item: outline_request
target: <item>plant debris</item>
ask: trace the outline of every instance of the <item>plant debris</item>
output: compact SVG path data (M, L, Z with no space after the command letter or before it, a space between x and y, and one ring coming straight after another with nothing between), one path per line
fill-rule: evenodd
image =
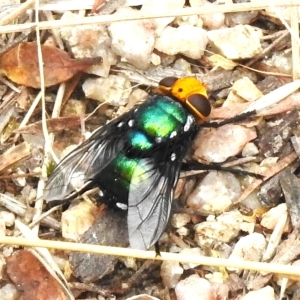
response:
M155 0L88 0L42 1L28 0L21 4L16 1L1 2L0 79L0 235L3 240L0 253L0 299L130 299L205 300L298 299L300 294L299 249L299 172L300 142L299 105L300 101L299 20L299 4L286 1L235 1ZM131 249L132 256L147 257L147 261L125 256L121 251L129 246L127 211L103 205L99 188L86 191L71 202L65 201L61 206L52 208L43 201L43 190L53 167L60 159L90 136L93 131L136 107L157 92L158 81L166 77L195 77L204 83L212 109L210 116L199 132L184 162L194 159L203 165L203 170L183 170L175 190L170 221L154 252L144 252ZM51 248L21 249L13 243L7 245L5 238L20 236L36 243L43 241L72 241L74 251ZM95 245L120 247L120 255L96 254L89 249ZM220 264L196 263L195 258L215 258ZM234 172L210 171L210 166L234 168ZM232 117L235 121L217 128L206 128L213 123L226 122ZM278 273L262 269L258 262L264 262L268 266L276 266ZM166 252L177 255L178 261L164 260ZM286 264L295 267L291 273L282 271ZM249 177L244 171L259 175ZM187 256L189 261L179 260Z

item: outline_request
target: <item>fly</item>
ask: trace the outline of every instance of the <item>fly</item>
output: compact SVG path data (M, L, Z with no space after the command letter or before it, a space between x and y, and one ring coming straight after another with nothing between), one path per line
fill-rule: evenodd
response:
M200 127L199 123L204 123L212 110L210 105L205 87L202 82L193 77L180 78L168 77L160 81L159 89L164 95L156 94L149 96L145 102L95 131L90 138L80 145L59 163L50 177L44 192L44 199L48 202L56 201L61 202L72 198L88 189L96 186L101 189L103 201L110 207L127 209L127 220L129 243L132 248L141 249L148 249L158 241L164 231L169 219L174 189L178 180L183 160L192 142Z

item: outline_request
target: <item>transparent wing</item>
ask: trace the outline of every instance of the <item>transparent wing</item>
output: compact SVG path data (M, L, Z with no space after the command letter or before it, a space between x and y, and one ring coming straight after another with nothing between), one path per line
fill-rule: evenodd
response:
M142 159L135 171L131 180L128 203L128 214L127 219L130 247L137 249L148 249L158 240L164 231L169 219L173 194L174 185L177 183L178 176L181 164L181 161L175 162L170 162L163 164L157 164L150 158L148 159ZM140 172L141 169L145 172Z
M53 173L49 179L43 196L46 201L65 200L72 197L76 191L83 189L93 181L97 176L116 156L120 151L124 150L126 126L119 126L120 124L125 122L132 116L128 113L124 115L95 131L91 137L64 158L62 160L56 167Z

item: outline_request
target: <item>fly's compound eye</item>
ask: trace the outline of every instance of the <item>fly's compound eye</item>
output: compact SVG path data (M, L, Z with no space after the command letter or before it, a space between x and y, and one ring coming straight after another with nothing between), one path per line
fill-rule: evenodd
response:
M204 119L210 115L211 110L211 106L207 98L204 96L200 94L192 94L194 95L190 95L187 100L187 104L193 109L194 113L196 113L199 118Z
M167 77L163 79L159 82L159 86L161 86L165 88L171 88L178 79L177 77Z

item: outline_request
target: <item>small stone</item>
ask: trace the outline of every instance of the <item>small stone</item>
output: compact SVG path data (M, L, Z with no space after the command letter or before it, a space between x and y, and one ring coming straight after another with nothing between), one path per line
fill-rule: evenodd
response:
M5 235L6 237L6 227L5 222L4 220L0 218L0 236L4 237Z
M243 103L247 101L251 102L256 100L263 96L262 92L258 89L254 83L247 77L243 77L235 82L232 87L230 92L225 102L224 101L223 107L231 107L237 103Z
M219 214L225 211L238 199L241 194L241 188L239 180L231 173L223 172L219 172L213 171L208 173L195 190L190 195L187 200L187 205L203 215Z
M271 286L267 286L265 287L255 291L251 291L249 292L245 295L240 298L240 300L255 300L259 299L268 300L276 300L274 290Z
M11 284L10 283L3 285L0 289L0 299L5 300L15 300L20 299L20 293L16 288L14 284Z
M238 242L236 244L231 254L228 259L234 261L260 261L264 252L266 248L267 243L265 238L262 234L254 232L254 233L250 234L247 236L240 238ZM226 268L231 271L233 271L237 269L231 268Z
M152 20L138 20L134 21L128 21L111 23L108 28L110 35L112 39L112 48L115 53L125 59L139 69L143 70L147 69L150 65L152 54L154 48L155 38L155 26ZM127 16L131 15L132 16L139 15L139 11L126 7L120 7L115 14Z
M84 115L86 112L86 104L82 101L81 101L74 99L69 99L62 111L62 116L82 115Z
M239 154L246 144L257 137L256 131L252 128L248 128L241 125L228 124L223 126L216 129L211 129L206 128L202 129L194 141L193 148L196 149L195 153L195 157L201 160L218 163L219 162L223 162L230 157Z
M189 25L183 25L177 28L167 26L156 40L155 44L155 48L160 51L169 55L174 55L179 53L183 54L188 57L194 59L198 59L202 57L206 48L207 42L207 33L204 29L196 27Z
M224 26L225 18L225 14L221 12L216 12L216 13L201 15L200 15L203 22L203 25L209 30L215 30L220 28ZM203 1L203 6L210 6L215 5L215 3L211 3L208 1ZM192 4L191 6L193 7Z
M102 102L106 102L114 106L118 106L125 105L129 96L131 92L131 84L128 78L122 76L114 75L110 75L106 78L98 78L96 79L90 78L85 81L82 86L84 92L86 97Z
M16 168L16 172L15 173L22 176L14 178L12 178L13 183L20 187L25 187L26 183L27 183L26 181L26 177L22 177L25 173L22 169L18 168Z
M65 27L60 28L60 34L62 38L67 44L72 51L75 58L100 57L104 58L101 64L90 67L87 72L100 76L108 76L110 70L110 66L116 64L117 61L116 56L111 49L111 39L108 34L106 27L107 26L95 24L88 24L90 25L85 25ZM82 17L78 14L73 13L69 11L64 13L61 19L64 20L68 20L81 19Z
M189 256L204 256L205 254L206 253L199 248L184 248L186 249L182 249L180 253L181 254ZM184 270L192 269L200 265L201 264L189 263L182 264Z
M242 151L242 155L243 157L254 156L260 153L259 152L259 151L256 145L252 142L248 143L244 146L244 147Z
M4 221L5 225L5 226L10 227L14 225L15 221L15 215L13 213L5 211L0 211L0 219Z
M137 268L137 263L135 258L131 257L123 257L119 259L124 263L124 265L127 267L125 268L129 268L136 271L138 267Z
M242 12L226 13L226 17L225 22L228 27L233 27L236 25L245 24L249 24L257 17L258 13L258 11L250 11L248 12Z
M271 67L275 68L279 72L285 74L291 74L292 72L292 65L293 67L292 61L292 57L291 53L281 51L279 52L274 52L270 58L267 58L263 60L263 64L264 63Z
M94 223L97 210L97 207L87 202L81 202L62 213L62 221L61 219L62 227L62 236L67 239L78 242L83 233L87 231L92 225Z
M127 300L161 300L157 298L149 295L147 294L141 294L139 295L134 296L127 298L125 299Z
M164 261L162 262L160 274L162 278L162 281L165 287L170 288L174 288L179 281L181 276L182 275L184 270L183 269L178 262Z
M176 18L174 22L174 24L178 25L179 26L186 25L190 25L201 28L203 27L203 22L201 18L197 15L192 15L188 16L181 16Z
M194 226L195 234L195 240L200 247L211 247L214 242L218 241L222 242L227 243L238 236L242 226L243 222L243 215L239 211L235 210L228 212L224 213L216 218L213 216L209 216L206 221L198 224Z
M232 28L227 28L209 31L207 34L210 43L217 53L221 54L227 58L235 60L244 59L248 59L253 57L261 53L262 49L260 41L261 32L248 25L238 25Z
M191 220L191 216L189 214L181 213L177 213L179 214L175 214L172 216L172 220L171 222L173 227L178 228L182 227L189 223Z
M181 58L179 59L178 59L174 62L173 67L176 71L177 70L184 72L186 74L191 74L192 70L191 69L191 65L185 60Z
M157 0L146 0L143 5L141 9L141 12L152 13L150 12L155 13L158 11L166 11L170 10L183 8L184 4L185 4L185 0L163 0L165 1ZM167 18L159 18L153 19L154 24L156 29L155 31L158 36L166 26L172 22L175 18L173 17L169 17Z
M175 293L177 297L177 300L217 300L218 298L216 293L214 290L212 285L205 279L201 278L196 274L194 274L181 281L176 285L175 289Z
M187 236L189 235L190 231L188 228L184 227L181 227L176 230L176 231L179 235L180 236L182 237Z
M262 215L261 226L262 226L270 230L274 230L274 229L282 215L285 214L287 214L287 207L286 203L282 203L275 207L270 209L270 210ZM284 230L285 233L290 231L291 227L291 226L290 222L288 222L285 227Z

